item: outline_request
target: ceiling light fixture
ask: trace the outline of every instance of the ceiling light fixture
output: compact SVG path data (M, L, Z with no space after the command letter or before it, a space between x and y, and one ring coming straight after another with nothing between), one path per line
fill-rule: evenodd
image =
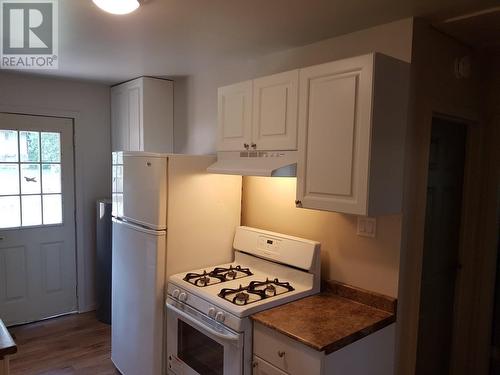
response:
M106 12L118 15L122 15L130 13L136 10L140 6L143 1L139 0L93 0L94 4Z

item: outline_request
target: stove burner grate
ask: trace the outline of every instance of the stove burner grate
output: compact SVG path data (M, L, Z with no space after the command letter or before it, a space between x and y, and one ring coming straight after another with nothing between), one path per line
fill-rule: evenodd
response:
M231 288L223 288L218 295L220 297L240 306L245 305L282 294L295 290L290 284L289 282L281 282L277 279L272 280L266 279L266 281L253 281L244 288L241 284L240 287L235 289Z
M199 287L203 287L215 284L237 279L253 275L249 268L244 268L239 265L233 267L232 264L229 268L223 267L215 267L211 272L204 271L201 273L187 273L183 280L188 282L194 285Z

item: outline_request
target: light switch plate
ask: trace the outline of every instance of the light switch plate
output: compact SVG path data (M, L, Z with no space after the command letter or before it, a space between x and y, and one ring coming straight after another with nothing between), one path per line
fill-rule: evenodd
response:
M360 216L358 216L357 221L357 235L366 237L375 238L376 236L376 218L372 217Z

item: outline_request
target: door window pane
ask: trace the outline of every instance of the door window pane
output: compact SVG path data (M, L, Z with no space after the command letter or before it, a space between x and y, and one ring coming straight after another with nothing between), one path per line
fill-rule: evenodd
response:
M119 193L123 193L123 166L116 166L116 192Z
M60 145L60 134L56 133L42 132L41 135L41 143L42 151L41 149L42 158L42 162L60 162L60 152L61 154Z
M0 228L21 227L20 207L19 196L8 196L6 197L0 197Z
M113 193L112 196L112 215L115 216L123 216L123 194L121 193Z
M62 198L60 194L56 194L54 195L43 195L43 224L58 224L62 223Z
M49 193L61 193L61 169L60 164L42 164L42 193L46 194Z
M22 202L22 226L27 226L42 225L41 195L34 195L32 196L21 196Z
M21 164L21 194L40 194L40 164Z
M0 162L18 162L18 135L17 131L13 130L0 130Z
M0 130L0 228L9 228L62 223L62 206L61 137L60 133L54 132L21 131L13 130Z
M19 164L0 164L0 195L14 195L19 194Z
M39 162L40 160L39 140L40 134L39 132L35 132L21 131L19 135L20 146L19 144L20 156L21 162Z

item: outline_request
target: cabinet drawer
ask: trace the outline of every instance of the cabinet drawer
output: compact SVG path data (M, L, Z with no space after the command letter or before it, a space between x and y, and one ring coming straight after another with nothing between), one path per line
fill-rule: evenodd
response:
M314 374L320 374L323 353L318 352L271 329L256 322L254 324L254 340L253 344L254 354L280 369L291 375Z
M253 370L252 374L255 375L286 375L288 374L284 372L272 365L260 358L254 355L253 360Z

